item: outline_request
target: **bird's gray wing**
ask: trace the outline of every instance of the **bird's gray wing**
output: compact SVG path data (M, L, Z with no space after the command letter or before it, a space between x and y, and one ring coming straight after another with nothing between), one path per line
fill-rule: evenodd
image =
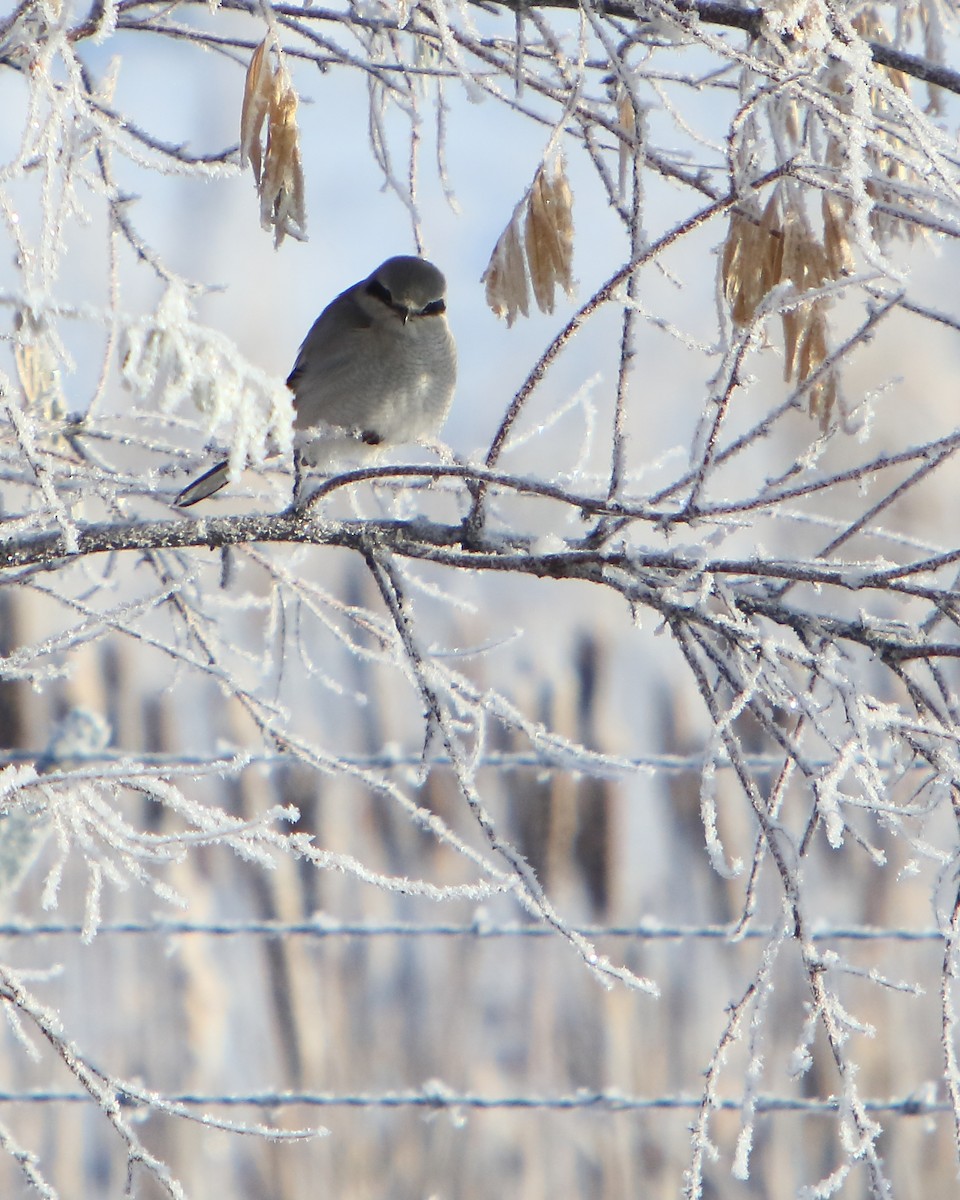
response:
M371 417L371 404L375 407L379 400L375 384L382 374L379 363L385 349L380 343L380 332L376 320L351 298L352 289L331 304L319 317L305 339L287 383L294 393L295 427L303 431L324 424L365 430Z
M298 383L302 383L305 374L312 371L323 374L332 369L342 370L345 363L351 362L358 348L355 335L369 331L373 323L371 316L353 299L356 287L343 292L321 312L301 344L294 366L286 381L288 387L296 392Z

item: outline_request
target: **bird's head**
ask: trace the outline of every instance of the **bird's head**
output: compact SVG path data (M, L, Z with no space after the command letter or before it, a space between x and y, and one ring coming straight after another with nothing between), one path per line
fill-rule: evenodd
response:
M398 256L386 260L368 278L362 287L366 295L383 305L405 325L411 321L445 314L446 281L441 271L427 260L412 256Z

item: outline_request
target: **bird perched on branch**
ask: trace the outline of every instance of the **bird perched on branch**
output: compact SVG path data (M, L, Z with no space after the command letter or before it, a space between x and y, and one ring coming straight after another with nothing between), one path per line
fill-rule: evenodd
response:
M293 391L295 441L296 500L301 467L330 467L340 461L368 458L385 448L436 436L447 415L455 389L457 360L455 343L446 319L445 278L437 267L420 257L400 256L387 259L368 277L342 292L321 312L302 344L286 385ZM222 461L183 489L176 499L177 506L188 507L220 490L228 481L228 461Z

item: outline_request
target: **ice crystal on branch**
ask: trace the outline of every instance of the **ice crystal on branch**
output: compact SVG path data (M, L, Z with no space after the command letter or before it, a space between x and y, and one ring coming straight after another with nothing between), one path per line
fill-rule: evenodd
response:
M198 324L193 316L187 291L181 284L170 283L154 314L142 318L127 327L122 365L123 381L145 402L169 412L190 402L202 413L210 431L230 440L232 461L242 466L248 457L261 462L270 448L289 454L292 435L292 407L289 390L243 359L230 341L221 334Z
M915 121L909 105L909 81L902 71L872 66L863 39L890 41L877 10L870 5L854 15L842 51L831 31L831 19L825 5L813 2L772 4L764 10L764 28L773 39L758 46L760 61L797 66L798 75L771 87L770 76L781 77L779 66L766 71L745 69L741 74L742 106L731 141L731 174L742 201L732 210L722 255L722 287L735 324L746 327L757 318L762 302L778 287L785 348L785 380L803 384L814 378L807 391L809 411L825 431L831 420L838 396L839 370L832 365L821 371L830 358L830 288L852 273L859 259L877 265L892 237L914 238L919 226L908 217L930 168L910 145ZM807 185L789 177L776 183L763 209L745 189L764 168L765 149L780 163L822 164L827 170L816 206Z

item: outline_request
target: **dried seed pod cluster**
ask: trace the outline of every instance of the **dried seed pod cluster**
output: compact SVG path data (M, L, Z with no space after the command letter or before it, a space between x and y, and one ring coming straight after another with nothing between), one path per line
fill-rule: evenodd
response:
M905 163L906 140L898 134L898 115L891 96L882 86L872 86L869 93L870 107L876 119L875 139L865 147L866 158L874 171L874 177L865 181L868 197L877 202L869 214L872 233L881 244L897 236L913 241L922 228L913 222L893 216L877 205L909 206L909 197L925 183L922 177ZM875 42L889 44L892 40L876 9L866 8L854 17L851 24L864 37ZM893 98L899 93L910 94L909 78L901 71L887 67L879 67L877 77L888 82L894 91ZM827 157L830 162L840 161L845 147L832 138L827 149ZM936 90L932 89L932 107L937 103Z
M262 227L274 230L275 245L279 246L286 234L305 241L306 216L304 198L304 184L298 128L296 118L298 100L278 46L273 48L278 64L273 65L270 48L266 39L254 51L246 74L241 116L241 165L250 163L258 189ZM265 148L262 144L264 123L266 127Z
M874 253L894 236L914 237L919 227L892 210L908 211L920 179L906 163L899 121L898 97L909 90L904 73L881 67L866 80L848 60L824 53L821 5L777 3L764 13L768 31L779 32L773 17L790 21L779 33L786 41L771 40L758 54L781 59L785 53L801 64L828 102L811 107L809 90L802 93L792 86L770 90L766 81L745 71L742 86L742 108L731 143L731 173L744 198L763 164L758 148L766 141L760 120L766 120L781 162L787 153L826 164L830 189L821 193L819 222L802 189L793 179L780 180L762 211L748 198L732 211L720 262L723 290L734 323L742 328L755 320L773 289L783 289L776 301L784 332L786 380L802 384L816 376L807 391L810 414L826 429L836 405L839 381L836 368L828 363L829 287L854 271L856 244ZM864 8L850 23L858 34L879 42L890 40L875 8Z
M542 312L551 313L554 308L556 287L560 286L569 297L573 291L572 262L573 244L572 198L562 158L556 156L550 165L541 165L530 188L515 209L510 221L499 238L481 281L485 284L487 302L495 315L506 318L509 327L519 314L529 316L529 291L532 286L535 301Z
M66 404L62 388L60 371L61 349L55 342L55 335L43 318L26 308L21 308L14 315L15 338L14 347L14 361L23 396L25 410L32 415L51 421L61 420L66 412Z
M817 291L850 271L853 258L846 225L833 197L823 196L823 240L814 233L801 206L788 204L784 186L778 184L759 218L743 210L733 212L722 253L721 272L724 292L734 323L743 328L755 319L764 300L777 287L790 283L795 296ZM803 383L818 371L828 357L827 316L829 301L822 296L793 303L788 292L781 315L785 347L784 378ZM838 381L834 369L828 369L809 387L809 412L826 428L836 402Z

